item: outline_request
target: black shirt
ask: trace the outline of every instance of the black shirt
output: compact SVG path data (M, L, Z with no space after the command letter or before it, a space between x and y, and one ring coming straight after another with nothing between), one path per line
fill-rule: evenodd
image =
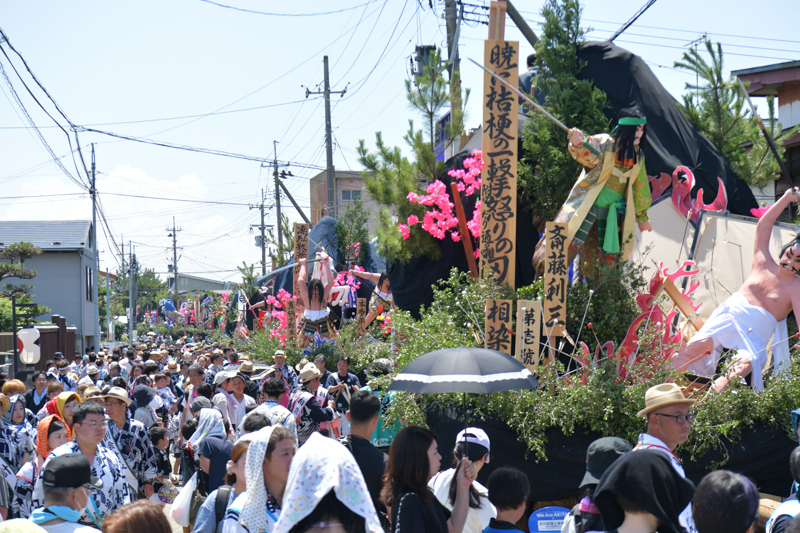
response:
M346 376L342 377L338 373L331 373L325 385L327 389L329 389L342 383L346 383L348 387L347 388L351 394L354 392L353 386L361 386L357 376L348 372ZM335 392L330 393L336 403L336 410L341 413L346 412L349 408L349 402L344 393L344 388Z
M210 460L208 476L208 493L215 490L224 483L227 463L230 459L233 445L229 440L217 437L206 437L200 443L198 449L198 454Z
M24 397L27 409L36 414L41 410L48 401L46 388L43 395L38 404L35 401L34 395L35 389L27 391L24 395Z
M431 492L429 501L426 505L416 493L409 492L400 497L392 508L392 533L448 533L447 523L452 513L439 502Z
M350 450L358 465L366 482L367 487L377 511L381 511L385 508L380 501L380 492L382 488L382 479L388 459L388 455L377 448L368 440L350 433L342 439L343 444Z

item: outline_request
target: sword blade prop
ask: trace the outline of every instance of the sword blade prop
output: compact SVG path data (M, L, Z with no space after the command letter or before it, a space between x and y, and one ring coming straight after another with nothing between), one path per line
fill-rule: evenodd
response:
M569 133L570 129L560 121L522 92L497 74L486 68L472 59L468 58L473 63L494 77L510 90L529 104L563 130ZM600 151L593 146L589 142L584 142L582 146L597 156L601 155Z
M752 114L756 121L758 126L766 140L770 149L779 165L793 188L795 187L792 177L778 153L776 148L771 138L767 132L763 123L760 117L757 113L746 88L741 79L737 77L741 91L750 107Z

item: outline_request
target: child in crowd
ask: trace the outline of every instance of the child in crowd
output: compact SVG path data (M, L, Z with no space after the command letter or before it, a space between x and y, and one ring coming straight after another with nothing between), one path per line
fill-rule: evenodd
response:
M518 469L509 467L503 467L496 470L489 476L488 484L489 501L494 505L497 511L497 517L491 519L488 526L484 529L483 533L493 533L513 531L522 532L515 526L524 514L526 509L527 499L530 493L530 484L526 475Z
M171 471L171 465L167 449L169 445L169 440L167 436L167 430L159 426L153 426L150 430L150 437L156 459L157 469L158 474L153 484L154 494L158 494L159 489L164 485L164 478L168 479Z
M170 387L171 383L170 377L162 373L160 373L155 375L154 381L157 394L161 397L165 407L168 411L171 411L176 399Z

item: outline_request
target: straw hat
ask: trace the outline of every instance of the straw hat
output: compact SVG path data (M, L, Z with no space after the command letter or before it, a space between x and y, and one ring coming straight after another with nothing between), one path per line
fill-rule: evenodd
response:
M307 363L301 371L299 376L301 383L305 383L314 379L320 376L321 374L319 370L314 363Z
M126 390L120 387L111 387L107 393L102 397L106 399L111 398L119 400L123 402L128 406L131 406L131 401Z
M0 394L0 417L6 414L10 408L11 405L9 397L3 394Z
M299 372L309 363L308 359L304 356L295 367L295 371Z
M678 404L683 405L693 405L696 400L692 399L687 399L678 385L674 383L666 383L649 388L645 395L645 408L638 412L637 416L644 417L657 409L670 405Z
M180 369L178 363L174 360L169 362L166 368L167 370L170 374L174 374L180 372Z
M238 371L243 374L252 374L254 371L254 366L252 362L248 360L243 360L240 365Z

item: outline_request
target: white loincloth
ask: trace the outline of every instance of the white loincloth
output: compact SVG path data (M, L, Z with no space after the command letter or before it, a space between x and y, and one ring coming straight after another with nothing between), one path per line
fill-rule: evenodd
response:
M307 319L315 321L319 320L328 316L329 312L328 308L320 310L314 310L304 309L303 316Z
M711 353L689 365L688 370L704 376L713 376L724 349L737 351L737 359L750 360L752 365L751 386L757 391L763 390L762 370L768 359L767 346L779 323L772 314L763 308L753 305L741 294L736 292L714 311L701 329L690 341L711 338L714 342L714 347Z

